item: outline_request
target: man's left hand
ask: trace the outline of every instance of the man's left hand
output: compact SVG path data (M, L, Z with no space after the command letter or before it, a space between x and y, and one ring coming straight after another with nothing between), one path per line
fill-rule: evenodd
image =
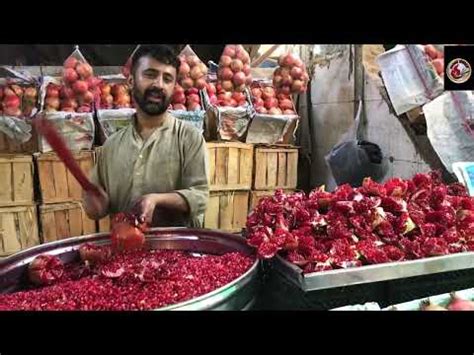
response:
M138 218L151 225L152 223L154 213L156 206L158 202L158 194L148 194L142 196L138 199L136 201L133 206L132 211L137 214Z

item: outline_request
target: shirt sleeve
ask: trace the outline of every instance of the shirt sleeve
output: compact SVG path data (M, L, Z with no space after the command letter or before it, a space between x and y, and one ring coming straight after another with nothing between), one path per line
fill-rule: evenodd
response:
M181 189L175 191L183 197L187 202L190 209L190 217L192 218L204 214L207 207L209 197L208 174L208 161L206 144L204 138L197 130L183 140L184 161L182 173L182 180Z

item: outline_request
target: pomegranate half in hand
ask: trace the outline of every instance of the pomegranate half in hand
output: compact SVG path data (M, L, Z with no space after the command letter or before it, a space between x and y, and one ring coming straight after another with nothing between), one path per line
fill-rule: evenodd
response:
M37 285L41 286L46 285L50 285L58 281L62 276L64 272L64 266L62 262L58 257L49 255L40 255L33 260L29 265L28 270L28 274L30 281Z
M126 213L119 213L112 219L112 227L111 231L112 247L114 251L128 251L141 249L144 245L145 241L145 237L143 232L147 230L146 224L139 222L136 216Z

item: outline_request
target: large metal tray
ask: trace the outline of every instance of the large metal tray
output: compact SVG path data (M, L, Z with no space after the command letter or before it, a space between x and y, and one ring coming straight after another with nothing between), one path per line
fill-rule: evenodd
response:
M275 269L286 278L305 292L370 283L400 279L466 269L474 268L474 252L461 253L409 261L397 262L343 269L318 272L307 274L303 274L302 269L279 256L275 257L274 264Z
M184 250L198 253L215 254L219 255L228 252L240 251L248 255L254 254L253 249L247 246L244 238L237 235L222 233L217 231L180 228L157 228L151 230L147 233L146 242L153 249ZM41 254L57 255L64 263L70 262L78 258L78 250L81 244L88 242L93 242L99 244L108 244L110 241L108 232L66 239L37 246L10 256L0 261L0 293L9 293L21 289L26 279L26 270L30 262L37 256ZM250 308L255 301L258 291L259 281L258 277L259 263L257 259L248 271L230 283L205 295L180 303L161 308L158 310L244 310Z

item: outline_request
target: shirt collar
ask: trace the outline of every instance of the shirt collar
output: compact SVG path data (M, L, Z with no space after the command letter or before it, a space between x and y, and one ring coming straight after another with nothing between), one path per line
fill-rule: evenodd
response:
M149 143L155 140L156 138L158 133L164 131L168 129L173 125L174 121L174 117L166 111L163 123L160 127L156 128L152 134L148 139L146 142ZM136 128L136 122L137 118L135 113L132 117L131 128L132 137L133 137L136 141L141 142L143 141Z

